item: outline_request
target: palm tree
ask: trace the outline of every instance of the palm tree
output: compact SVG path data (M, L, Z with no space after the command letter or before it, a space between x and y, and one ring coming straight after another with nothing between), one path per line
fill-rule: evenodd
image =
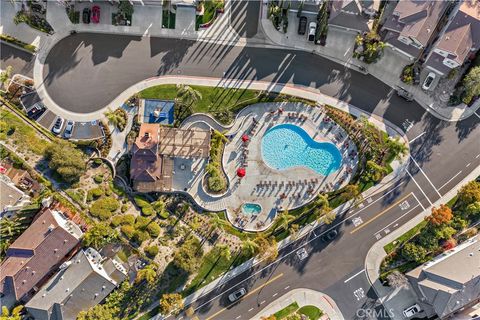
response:
M279 215L278 220L277 228L282 228L285 230L287 230L290 222L296 218L294 216L289 214L288 210L285 210Z
M331 224L335 219L336 217L336 213L332 210L329 208L330 209L326 214L321 216L318 221L321 222L325 223L327 225Z
M120 120L116 112L110 109L108 109L108 110L104 112L104 116L107 118L108 122L114 126L116 128L118 127Z
M198 101L202 99L202 96L200 92L190 86L181 84L183 85L177 85L177 93L176 102L182 107L187 109L188 111L193 112L193 104L197 103Z
M257 243L254 241L250 239L244 239L242 243L242 251L246 252L249 255L254 255L257 251L259 247Z
M219 258L223 258L228 261L232 260L231 259L231 252L229 247L227 246L229 245L220 245L222 246L218 246L219 252Z
M290 235L291 239L296 239L297 236L299 231L299 225L297 224L291 224L288 230L288 231Z
M214 213L211 213L210 216L211 220L210 218L209 224L210 222L211 232L212 232L218 229L222 229L222 227L226 225L226 221L221 218L220 217L220 216Z
M0 73L0 84L4 86L4 88L10 79L11 75L13 69L12 66L7 66L5 70Z

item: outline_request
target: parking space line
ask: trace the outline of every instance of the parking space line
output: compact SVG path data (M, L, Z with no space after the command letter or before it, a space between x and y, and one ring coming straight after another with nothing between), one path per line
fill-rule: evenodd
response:
M287 290L291 287L289 286L287 286L283 289L286 290Z
M250 312L255 309L253 308L251 308L247 311Z
M430 200L426 194L416 181L413 176L412 176L408 170L406 170L407 174L408 174L415 184L419 189L425 197L430 204L430 205L434 205L433 204Z
M278 295L278 293L276 293L271 296L274 297Z
M462 173L462 170L461 170L451 178L440 187L439 190L446 186L446 185L454 179L460 174Z
M407 198L413 194L411 193L410 193L403 197L399 200L370 219L362 224L358 227L351 231L350 234L352 234L356 232L364 227L376 219L384 214Z
M414 197L417 202L422 208L424 211L425 209L425 208L416 196L414 192L412 192L413 197Z
M410 157L421 172L425 177L430 184L437 193L441 199L442 196L437 189L433 184L426 174L416 161L411 155Z
M419 138L423 136L426 132L423 132L408 142L411 144L412 143Z

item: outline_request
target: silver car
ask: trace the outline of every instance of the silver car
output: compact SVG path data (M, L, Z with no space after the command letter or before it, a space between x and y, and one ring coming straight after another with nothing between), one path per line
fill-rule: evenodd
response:
M240 288L240 289L232 293L228 296L228 299L232 302L234 302L238 300L246 294L246 289L244 288Z
M68 139L72 137L72 135L75 123L73 120L68 120L66 126L64 133L64 137Z
M60 117L57 117L54 124L52 128L52 132L58 135L59 134L60 134L62 128L64 123L64 119Z

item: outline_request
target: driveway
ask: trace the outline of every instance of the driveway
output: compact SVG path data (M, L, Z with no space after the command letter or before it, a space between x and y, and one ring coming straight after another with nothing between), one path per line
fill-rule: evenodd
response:
M0 69L4 70L8 66L12 66L13 70L12 74L21 74L31 78L33 77L33 70L34 60L33 55L3 42L0 42Z

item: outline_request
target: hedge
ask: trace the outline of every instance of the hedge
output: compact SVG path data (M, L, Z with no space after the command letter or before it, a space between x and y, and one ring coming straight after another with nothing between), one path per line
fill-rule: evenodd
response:
M152 259L158 254L159 250L157 246L153 245L152 245L145 248L144 251L147 256Z

